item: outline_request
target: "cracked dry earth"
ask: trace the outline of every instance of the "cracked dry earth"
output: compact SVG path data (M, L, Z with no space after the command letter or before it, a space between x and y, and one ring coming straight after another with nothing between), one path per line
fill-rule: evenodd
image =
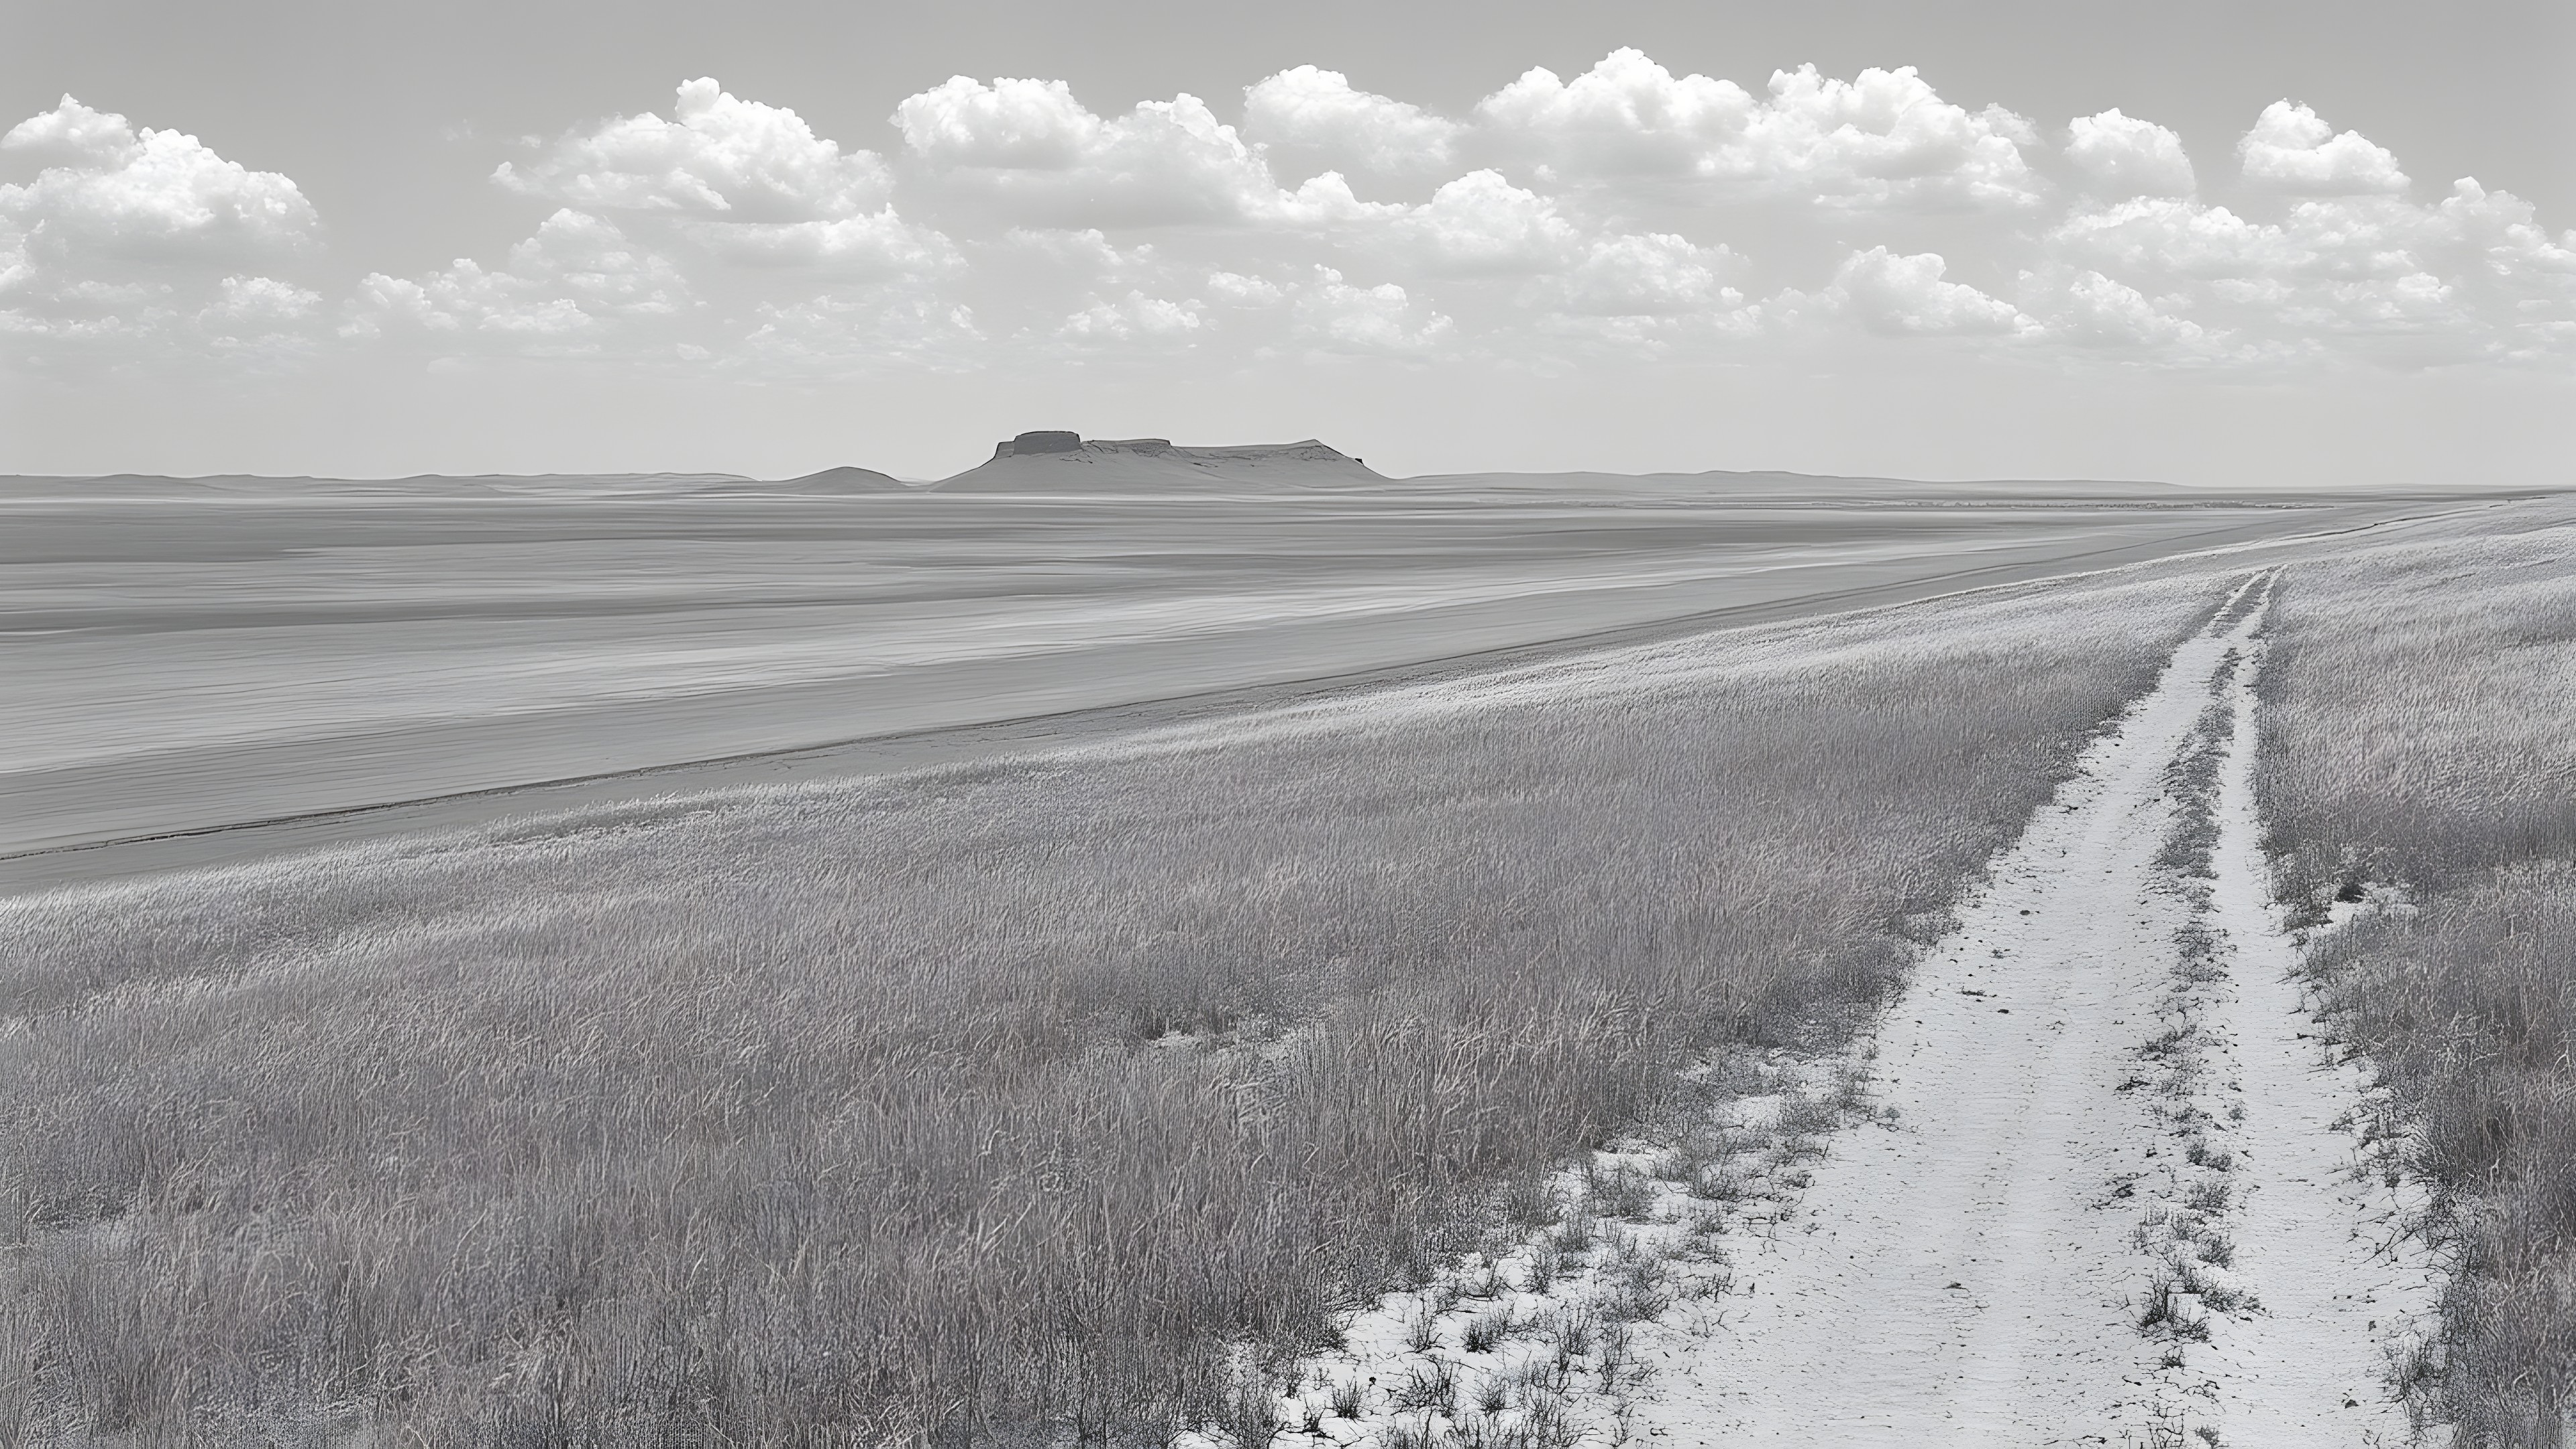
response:
M2434 1283L2404 1234L2398 1179L2350 1128L2363 1091L2358 1069L2334 1063L2292 975L2296 955L2270 902L2253 793L2254 696L2269 578L2256 576L2173 657L2156 688L2094 746L1917 971L1875 1036L1874 1116L1839 1133L1786 1221L1728 1234L1733 1282L1717 1326L1654 1336L1654 1373L1628 1427L1637 1438L1666 1444L2343 1446L2409 1442L2410 1425L2391 1388L2391 1366L2430 1325Z

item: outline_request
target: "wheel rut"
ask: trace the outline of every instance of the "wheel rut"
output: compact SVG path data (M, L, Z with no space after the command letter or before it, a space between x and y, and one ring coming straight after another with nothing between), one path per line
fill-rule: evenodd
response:
M1670 1354L1634 1425L1640 1437L1676 1444L1963 1445L2351 1445L2405 1441L2409 1427L2388 1389L2388 1364L2430 1316L2431 1276L2405 1249L2393 1187L2346 1127L2361 1086L2355 1069L2330 1063L2293 975L2297 956L2270 903L2253 788L2255 683L2271 577L2255 575L2171 659L2154 688L2093 746L1918 968L1874 1035L1873 1116L1837 1137L1789 1221L1730 1243L1736 1285L1720 1324Z

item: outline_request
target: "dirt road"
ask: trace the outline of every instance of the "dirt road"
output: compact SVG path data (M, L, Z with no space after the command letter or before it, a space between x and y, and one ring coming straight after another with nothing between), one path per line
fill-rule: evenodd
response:
M2155 690L2107 734L1994 870L1991 884L1922 964L1877 1036L1876 1118L1838 1138L1787 1224L1731 1244L1739 1294L1714 1333L1670 1354L1635 1421L1640 1438L1674 1444L1958 1445L2354 1445L2404 1442L2408 1423L2386 1388L2388 1358L2430 1319L2431 1277L2393 1243L2394 1193L2339 1122L2359 1098L2352 1070L2331 1066L2289 972L2295 959L2268 897L2251 777L2265 579L2254 579L2175 656Z

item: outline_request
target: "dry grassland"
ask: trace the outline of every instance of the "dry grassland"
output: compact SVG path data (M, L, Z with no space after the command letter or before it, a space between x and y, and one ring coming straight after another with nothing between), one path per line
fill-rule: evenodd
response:
M1833 1037L1886 990L1920 937L2221 593L2215 580L2055 587L1672 645L1559 688L1319 714L1298 727L810 789L692 798L321 857L0 904L0 1441L518 1444L1154 1442L1219 1417L1244 1380L1335 1333L1339 1314L1467 1244L1537 1178L1675 1098L1685 1069L1740 1048Z
M2406 1368L2424 1411L2456 1421L2462 1445L2560 1445L2576 1379L2576 729L2576 528L2565 527L2376 550L2291 569L2274 617L2278 637L2265 677L2264 795L2287 895L2314 925L2353 910L2351 921L2324 934L2309 957L2342 1032L2380 1068L2393 1095L2388 1124L2438 1190L2432 1232L2451 1272L2440 1349Z

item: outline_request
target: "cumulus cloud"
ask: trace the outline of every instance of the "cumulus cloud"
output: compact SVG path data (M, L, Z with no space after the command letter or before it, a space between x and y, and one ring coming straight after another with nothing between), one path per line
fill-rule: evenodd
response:
M2061 219L2046 239L2052 252L2107 271L2126 274L2148 272L2175 277L2206 278L2240 275L2249 270L2282 270L2302 263L2282 229L2249 221L2224 208L2181 199L2141 197L2108 206L2078 210Z
M1580 232L1559 213L1554 201L1511 184L1498 172L1482 169L1442 185L1427 204L1404 213L1388 230L1396 244L1412 253L1430 274L1463 277L1520 275L1553 270L1567 263L1579 250Z
M2052 266L2024 276L2021 306L2048 338L2084 348L2143 353L2197 352L2207 356L2208 335L2198 322L2181 313L2190 303L2178 294L2154 299L2133 287L2092 270Z
M917 280L838 287L788 303L761 303L749 331L712 357L697 343L692 361L711 361L720 368L744 374L826 378L865 377L899 367L961 372L976 365L988 341L971 308L941 295L933 286Z
M2038 138L2027 120L1997 106L1973 113L1942 100L1912 67L1865 70L1851 83L1820 76L1812 65L1773 75L1772 99L1756 122L1754 154L1764 158L1773 175L1815 186L1820 193L1891 204L2020 208L2040 201L2038 183L2019 151Z
M1590 243L1576 262L1532 291L1532 300L1560 314L1596 317L1680 317L1742 306L1742 294L1723 284L1722 275L1737 259L1725 248L1702 248L1675 234L1609 236Z
M2195 172L2178 135L2164 126L2127 116L2117 108L2071 121L2065 154L2081 176L2087 192L2111 198L2191 196L2196 190Z
M321 223L292 181L67 99L0 136L24 180L0 188L0 338L13 358L84 348L103 356L297 357L340 339L447 353L606 357L811 376L1189 351L1202 360L1307 353L1564 362L1880 337L1976 339L1985 350L2201 367L2359 356L2405 367L2485 359L2563 366L2576 358L2576 235L2544 230L2526 201L2468 180L2422 205L2390 152L2287 101L2266 109L2238 150L2248 197L2230 208L2201 200L2193 163L2174 131L2112 108L2069 121L2054 183L2028 165L2039 139L2018 115L1951 103L1912 69L1774 72L1758 91L1619 50L1571 79L1531 69L1455 121L1312 65L1280 71L1245 89L1239 125L1189 94L1098 115L1061 80L953 78L894 107L886 156L818 133L793 111L692 79L662 115L616 116L534 142L492 174L499 190L545 202L546 218L504 256L320 286ZM2009 298L1956 277L2017 276Z
M36 161L43 168L26 183L0 185L0 329L22 343L63 342L121 353L117 360L212 349L237 360L261 352L296 352L309 343L313 293L267 273L320 252L320 221L294 181L282 174L249 170L177 130L135 129L123 115L98 111L65 94L53 109L22 121L0 137L0 152Z
M932 273L956 264L957 256L947 237L935 231L905 223L890 207L875 213L827 220L721 225L703 224L683 230L682 237L712 257L745 266L808 270L842 276L866 277Z
M1127 225L1240 221L1277 210L1280 192L1266 165L1230 126L1221 123L1201 100L1185 93L1168 102L1142 102L1125 116L1104 120L1082 105L1063 82L1000 78L989 84L962 76L901 101L893 116L910 153L937 175L1002 204L1023 217L1065 225Z
M2537 225L2528 202L2463 179L2443 201L2427 207L2390 195L2325 197L2295 202L2278 223L2250 219L2224 208L2178 199L2140 199L2075 212L2042 240L2050 258L2189 300L2249 357L2296 357L2350 349L2392 361L2423 363L2487 356L2534 360L2565 354L2576 329L2576 234L2553 237Z
M1838 270L1826 295L1868 331L1893 336L1995 336L2022 330L2027 324L2017 307L1968 285L1946 280L1947 262L1937 253L1902 255L1880 246L1850 255Z
M352 337L404 336L542 354L705 352L731 323L711 310L708 296L771 288L806 293L815 310L792 317L767 297L750 304L776 336L811 341L812 319L869 310L864 284L931 279L956 271L963 259L946 235L903 218L892 201L893 173L882 157L820 137L792 110L732 96L710 77L680 84L670 120L647 112L568 132L530 160L499 165L492 179L505 190L558 203L557 209L496 268L467 259L413 280L372 273L361 282L342 330ZM812 292L817 283L842 283L842 291Z
M525 167L504 162L493 175L506 188L588 210L633 210L721 216L744 221L797 222L850 218L884 205L893 181L881 157L863 150L846 153L830 139L819 138L793 110L739 99L723 91L716 80L702 77L679 85L671 121L649 113L610 120L592 131L570 133Z
M1287 289L1265 277L1219 269L1210 273L1202 290L1209 301L1220 306L1242 309L1264 309L1276 307L1288 298Z
M635 246L612 222L567 208L556 212L529 238L513 247L506 265L495 271L466 258L420 279L399 279L376 273L363 278L343 331L356 338L407 332L537 354L587 354L601 350L608 325L624 319L670 318L694 303L686 278L667 258Z
M2405 193L2411 185L2392 153L2353 131L2336 132L2307 106L2284 100L2269 105L2239 143L2238 151L2246 184L2260 189L2289 194L2326 196Z
M1147 340L1167 344L1183 341L1206 326L1204 304L1194 300L1173 301L1132 290L1120 300L1098 302L1067 317L1057 330L1057 337L1074 342L1115 345Z
M1402 285L1390 282L1367 287L1348 284L1339 270L1323 266L1295 302L1293 336L1319 351L1418 358L1436 353L1448 343L1456 329L1453 320L1412 295Z
M1569 83L1545 68L1533 68L1479 104L1476 115L1485 128L1542 164L1550 175L1584 177L1704 178L1719 174L1731 147L1738 146L1752 125L1758 105L1735 83L1694 74L1679 78L1635 48L1621 48Z
M503 188L609 218L665 250L751 266L815 270L853 279L883 278L953 265L957 255L946 236L903 220L890 200L894 177L881 156L818 137L795 111L734 97L709 77L678 86L672 120L648 113L611 119L590 130L568 133L527 164L504 163L492 175Z
M1303 65L1277 73L1246 89L1243 133L1284 175L1304 178L1325 171L1395 180L1419 180L1453 173L1460 144L1468 128L1405 102L1354 89L1342 73Z
M319 217L293 181L279 173L251 171L214 153L195 137L170 130L133 129L123 116L95 111L66 94L52 111L27 119L0 138L0 151L24 153L51 164L27 185L0 186L0 215L21 232L30 255L58 264L123 261L180 263L272 259L307 249L318 241Z
M1543 68L1533 69L1478 105L1478 118L1498 142L1529 160L1543 179L1596 183L1624 178L1724 183L1754 194L1788 195L1841 204L1936 209L2018 209L2038 203L2042 188L2020 150L2037 139L2027 120L1997 107L1974 113L1942 99L1911 67L1865 70L1851 82L1823 76L1811 65L1772 74L1767 98L1758 101L1733 83L1695 74L1678 78L1639 51L1622 48L1568 83Z

